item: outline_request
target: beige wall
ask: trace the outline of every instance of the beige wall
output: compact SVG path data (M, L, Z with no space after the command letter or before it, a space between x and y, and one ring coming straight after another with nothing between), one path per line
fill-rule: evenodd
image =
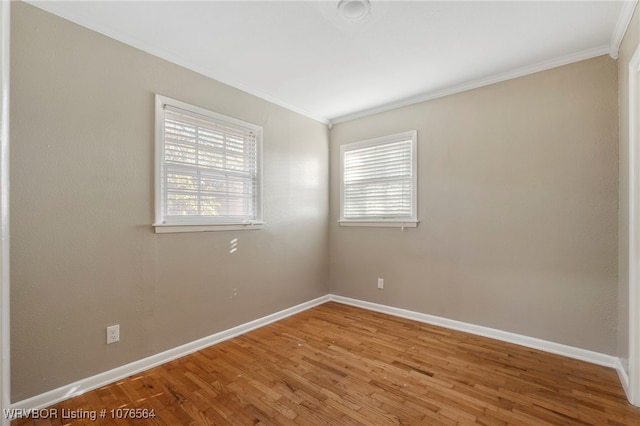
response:
M640 43L640 12L636 8L619 50L618 65L619 124L619 191L618 256L619 291L618 306L618 345L617 352L623 366L628 374L629 342L629 242L629 131L629 96L628 67L632 56Z
M330 136L324 125L20 3L12 3L12 245L12 401L18 401L331 292L508 331L609 354L626 353L625 336L617 340L616 326L625 331L623 197L618 218L617 72L614 60L602 57L334 126ZM153 233L153 93L159 93L264 126L265 204L266 230L255 231L157 235ZM419 131L419 228L402 231L396 229L339 227L339 145L412 129ZM638 38L637 13L621 50L621 61ZM106 324L121 324L121 343L105 345ZM624 70L620 67L621 130L624 124ZM624 148L621 144L621 195L624 191ZM237 253L229 253L231 239L239 238ZM376 290L377 277L385 278L385 290ZM621 224L619 264L617 223ZM617 269L621 272L618 300Z
M263 316L328 293L328 132L326 126L70 23L23 3L12 3L12 82L11 225L12 401L17 401ZM264 126L265 229L258 231L223 232L155 235L151 226L153 218L153 121L155 92ZM120 323L121 342L105 345L105 325ZM238 238L238 252L230 254L230 240Z
M616 354L617 298L617 194L618 190L617 69L615 61L605 56L337 125L331 130L331 153L330 274L333 293L530 336L608 354ZM419 228L405 229L340 227L336 222L339 217L339 146L346 143L414 129L418 129L419 194ZM385 278L385 290L376 289L376 277Z

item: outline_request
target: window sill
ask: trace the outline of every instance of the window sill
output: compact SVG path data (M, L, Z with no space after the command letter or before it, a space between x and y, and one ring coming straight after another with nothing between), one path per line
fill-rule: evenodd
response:
M419 221L415 220L400 221L394 220L338 220L340 226L367 227L386 227L409 228L414 228L418 226Z
M221 224L210 225L196 224L155 224L151 225L155 228L155 233L175 233L198 232L225 231L234 231L253 230L264 229L264 222L253 222L255 223Z

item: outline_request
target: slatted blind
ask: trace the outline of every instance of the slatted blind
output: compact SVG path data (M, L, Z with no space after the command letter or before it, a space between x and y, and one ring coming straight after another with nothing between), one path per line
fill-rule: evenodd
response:
M191 112L169 105L165 105L163 126L164 142L161 183L163 198L162 212L165 223L250 223L257 220L258 162L258 140L255 128L245 127L236 122L221 120Z
M345 146L342 153L343 179L343 203L342 216L343 220L364 219L409 219L414 218L414 172L413 167L414 143L411 132L388 137L374 143L356 143Z

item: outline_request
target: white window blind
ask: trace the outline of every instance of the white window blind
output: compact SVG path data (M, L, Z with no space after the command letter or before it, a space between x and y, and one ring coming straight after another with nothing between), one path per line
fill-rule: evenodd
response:
M159 190L161 197L156 222L160 224L199 224L204 225L227 224L249 224L261 221L260 190L260 171L259 164L261 127L227 117L179 102L163 98L160 124L162 137L161 146L158 153L161 158Z
M342 170L342 214L341 221L416 221L416 160L415 156L417 132L413 131L372 140L343 145L341 150Z

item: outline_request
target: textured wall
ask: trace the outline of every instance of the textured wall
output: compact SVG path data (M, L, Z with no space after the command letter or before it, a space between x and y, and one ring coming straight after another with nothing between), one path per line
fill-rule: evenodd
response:
M80 27L18 1L12 4L12 135L11 172L12 398L14 402L306 301L328 293L328 132L326 126ZM153 132L155 92L264 126L264 230L157 235L153 231ZM120 323L121 342L105 345L105 325ZM237 252L230 253L230 241L237 238Z
M615 61L605 56L337 125L331 130L331 155L330 274L333 293L517 333L603 353L616 355L617 297L617 194L618 190L617 69ZM418 206L420 225L414 229L340 227L336 222L339 217L339 145L414 129L418 130L419 201ZM385 290L376 289L376 277L385 278Z

